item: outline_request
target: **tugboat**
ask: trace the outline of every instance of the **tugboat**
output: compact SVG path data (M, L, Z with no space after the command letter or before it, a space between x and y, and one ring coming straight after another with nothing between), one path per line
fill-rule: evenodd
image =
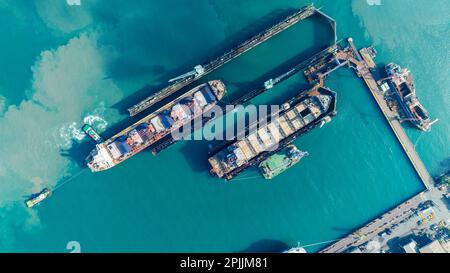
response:
M31 208L42 202L42 201L51 196L51 190L47 188L44 188L43 190L30 196L29 199L26 200L25 203L28 208Z
M299 150L294 144L289 145L279 153L274 154L259 164L259 168L263 175L265 179L271 179L277 176L296 164L304 157L308 155L308 152L304 152Z
M101 143L103 140L100 135L96 132L94 128L88 124L84 124L82 128L83 133L84 132L95 141L98 143Z

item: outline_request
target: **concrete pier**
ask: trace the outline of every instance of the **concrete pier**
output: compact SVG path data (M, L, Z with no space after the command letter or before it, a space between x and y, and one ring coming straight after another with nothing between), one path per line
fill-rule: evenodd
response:
M417 208L419 204L425 201L422 194L419 194L406 201L372 221L363 227L359 229L342 239L320 251L322 253L335 253L342 252L353 247L356 247L369 241L375 237L381 232L395 224L399 223L414 213L413 209Z
M424 185L426 190L415 196L391 210L354 232L319 252L326 253L342 252L352 247L356 247L369 241L375 237L381 232L395 224L399 223L413 214L413 209L417 208L420 203L431 199L427 197L430 192L434 192L434 181L427 170L416 151L413 144L408 137L400 123L397 113L391 111L387 105L383 95L369 68L373 68L373 59L366 53L363 59L352 42L354 41L350 38L348 39L350 51L347 52L341 51L336 54L338 59L347 61L351 64L358 76L363 79L382 112L411 163L414 169Z
M361 59L354 63L358 76L363 79L367 86L393 131L406 154L424 185L426 189L430 189L433 185L433 179L427 170L421 159L417 153L412 142L410 140L399 121L397 113L390 110L387 105L383 94L380 90L378 85L369 69L370 65ZM355 50L352 39L350 37L349 42L352 48ZM350 61L355 62L354 58ZM370 58L369 56L365 56L366 58ZM369 61L373 63L373 59ZM353 52L356 54L359 52Z

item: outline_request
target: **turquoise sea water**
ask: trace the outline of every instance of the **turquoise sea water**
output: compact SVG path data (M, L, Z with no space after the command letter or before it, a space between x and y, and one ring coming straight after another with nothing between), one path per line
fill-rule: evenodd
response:
M183 251L206 252L279 251L290 246L311 244L337 239L423 189L418 178L362 82L350 70L339 70L328 79L327 86L338 92L338 115L323 128L314 130L296 141L297 146L311 153L302 162L273 181L256 178L256 169L249 169L230 184L209 176L207 160L208 141L188 141L176 144L155 157L149 152L143 152L109 171L93 174L78 164L94 144L76 130L86 121L91 121L107 135L135 121L124 114L124 109L162 85L166 80L207 60L311 1L225 1L117 1L81 1L81 6L70 6L63 1L0 0L0 64L0 248L1 252L67 252L66 246L69 241L78 241L83 252L176 252ZM440 119L430 133L422 134L411 127L406 130L432 175L440 173L449 163L450 56L450 3L445 0L381 0L379 6L370 5L364 0L323 1L314 2L337 20L339 38L353 37L358 46L375 45L379 52L378 63L396 62L411 69L416 81L418 95L433 117ZM229 88L229 99L256 86L330 43L332 36L326 22L318 18L309 18L207 76L202 80L222 79ZM302 77L297 75L251 102L259 104L280 103L306 86ZM44 186L56 187L54 195L34 210L26 210L22 197ZM326 245L315 245L306 250L315 251Z

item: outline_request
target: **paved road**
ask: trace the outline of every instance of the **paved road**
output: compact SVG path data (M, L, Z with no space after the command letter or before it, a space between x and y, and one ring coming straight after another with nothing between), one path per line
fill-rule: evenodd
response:
M355 247L365 243L369 241L378 236L378 234L382 232L388 228L392 228L392 225L398 224L405 219L413 215L412 209L418 208L418 205L424 201L424 197L422 193L417 195L384 214L378 218L361 228L339 241L335 243L320 251L322 253L332 253L341 252L351 247Z

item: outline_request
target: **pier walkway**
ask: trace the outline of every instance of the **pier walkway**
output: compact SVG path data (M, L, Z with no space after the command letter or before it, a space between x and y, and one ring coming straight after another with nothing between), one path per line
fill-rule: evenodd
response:
M405 219L413 215L416 208L425 200L422 193L421 193L404 202L398 206L372 221L363 227L357 230L344 238L320 251L320 253L338 253L363 244L371 240L380 233L396 224L398 224Z
M354 53L359 60L352 59L349 61L354 62L358 76L363 79L389 124L406 154L411 162L414 168L424 185L426 189L430 189L433 185L433 179L426 168L416 151L413 144L405 132L399 120L397 113L390 110L385 102L384 95L380 90L378 85L369 69L370 65L364 61L356 50L350 37L349 42L352 49L356 51ZM369 61L373 63L373 59ZM367 55L366 58L370 58Z

